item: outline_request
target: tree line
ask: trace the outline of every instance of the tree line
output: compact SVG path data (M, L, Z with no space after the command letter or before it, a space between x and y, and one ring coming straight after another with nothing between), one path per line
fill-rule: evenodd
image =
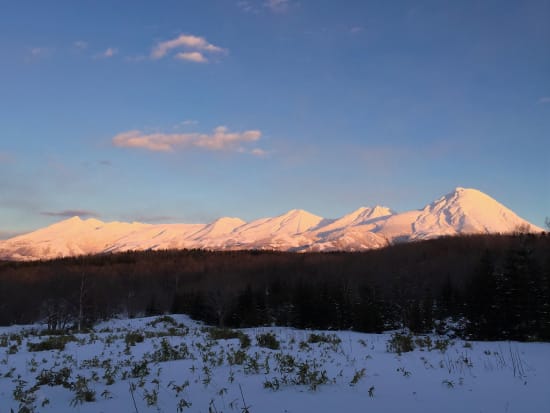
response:
M132 252L78 257L36 262L0 262L0 325L45 321L52 330L90 325L99 320L122 314L129 317L175 312L186 313L197 319L220 326L248 327L272 324L302 328L350 330L373 332L405 327L417 333L446 329L443 320L463 321L458 333L468 338L489 339L550 340L550 234L544 233L539 235L525 234L451 237L396 245L382 249L362 252L296 253L269 251L232 251L176 250Z

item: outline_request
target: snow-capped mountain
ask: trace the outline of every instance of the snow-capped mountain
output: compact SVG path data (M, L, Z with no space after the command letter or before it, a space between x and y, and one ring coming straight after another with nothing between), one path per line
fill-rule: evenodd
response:
M223 217L208 224L157 224L105 222L95 219L82 220L77 216L41 229L0 242L0 259L21 260L47 259L66 256L135 250L202 248L215 250L238 249L270 249L294 251L324 251L339 250L356 251L383 247L393 243L427 239L447 235L486 233L509 233L519 230L539 233L542 229L529 223L489 196L475 189L458 188L421 209L399 213L382 206L362 207L338 219L325 219L303 210L295 209L279 216L259 219L248 223L238 218Z

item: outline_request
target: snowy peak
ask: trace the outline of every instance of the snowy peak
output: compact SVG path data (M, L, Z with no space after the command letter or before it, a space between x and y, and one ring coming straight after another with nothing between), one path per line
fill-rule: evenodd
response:
M243 243L248 243L278 236L290 236L302 233L317 226L324 218L315 215L303 210L293 209L281 215L270 218L264 218L253 221L239 229L240 237Z
M285 230L285 232L289 232L297 234L302 233L318 225L324 218L315 215L304 210L298 209L293 209L273 220L273 224L280 227L274 232Z
M477 190L460 187L420 209L398 213L384 206L362 207L340 218L328 220L301 209L293 209L279 216L263 218L247 223L239 218L224 217L207 224L153 224L113 222L106 223L94 218L84 220L76 216L35 231L0 242L0 259L23 260L48 259L67 256L134 250L146 250L200 248L215 250L248 249L271 249L293 251L331 251L336 250L357 251L382 247L393 243L432 238L447 235L486 233L511 233L519 230L537 232L542 230L519 217L515 213L484 193Z
M207 225L192 238L197 239L201 239L207 236L210 237L217 237L230 234L232 232L237 228L242 226L247 223L240 218L224 217L218 219L211 223Z
M415 238L421 238L430 237L431 234L452 235L464 233L509 233L515 231L519 228L526 228L532 232L540 232L541 229L531 224L518 216L512 211L489 196L478 190L459 187L452 192L442 197L425 207L414 224L416 234Z
M392 215L393 211L387 207L379 206L375 206L374 208L366 207L362 207L346 215L339 219L337 219L324 226L320 226L317 230L318 233L327 233L352 226L361 225L375 219Z

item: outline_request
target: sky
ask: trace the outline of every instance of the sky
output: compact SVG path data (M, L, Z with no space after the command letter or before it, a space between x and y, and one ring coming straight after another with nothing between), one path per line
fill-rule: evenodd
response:
M88 1L58 0L54 2L20 0L1 4L0 23L0 239L38 228L75 215L108 221L177 222L208 222L222 216L236 216L248 221L298 208L329 218L336 218L363 206L385 205L399 212L419 208L460 186L479 189L540 227L550 213L550 0L514 1L470 1L270 0Z

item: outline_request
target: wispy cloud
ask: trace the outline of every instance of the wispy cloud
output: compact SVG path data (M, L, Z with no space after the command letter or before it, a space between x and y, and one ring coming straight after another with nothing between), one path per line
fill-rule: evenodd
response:
M118 54L119 50L118 49L113 47L110 47L106 49L105 50L95 54L93 57L95 59L108 59L113 57Z
M37 57L46 55L50 53L50 48L36 47L30 50L30 54L34 57Z
M543 104L549 104L550 102L550 96L543 96L545 97L540 97L538 101L538 103Z
M55 49L48 47L34 47L29 49L28 54L25 59L27 62L31 62L50 57L53 53Z
M80 40L81 41L77 41L73 42L73 45L76 49L80 50L84 50L88 48L88 43Z
M112 57L118 53L118 49L117 49L110 47L108 49L104 51L101 55L106 58Z
M268 0L265 2L265 6L271 11L277 13L282 13L287 12L290 6L290 0Z
M78 216L82 218L97 217L100 215L94 211L84 210L80 210L73 210L51 211L42 211L40 214L45 216L54 217L68 218Z
M180 122L172 127L172 129L176 130L186 128L188 129L189 127L198 125L200 123L196 120L191 119L187 119L181 122Z
M296 4L293 0L240 0L236 2L237 7L242 11L246 13L253 14L260 14L267 11L268 12L281 14L287 12L292 6Z
M241 0L236 3L238 8L242 10L243 12L248 13L255 13L255 14L259 12L259 10L251 1L245 0Z
M227 53L227 50L208 42L205 38L192 35L183 34L175 38L167 41L161 42L154 46L151 52L150 57L155 60L163 58L170 52L175 49L182 49L185 51L177 53L174 57L180 60L185 60L200 63L205 63L209 61L205 54L216 55Z
M145 223L161 223L172 222L176 221L176 218L172 216L164 215L136 215L138 216L134 216L130 217L130 220Z
M354 26L350 28L349 31L352 34L358 34L364 31L364 27L360 26Z
M262 157L267 155L268 153L268 152L262 149L258 148L253 148L249 153L256 156Z
M138 130L134 130L120 133L113 137L112 142L114 146L128 148L140 148L152 151L165 152L171 152L178 148L186 148L193 147L211 151L230 151L251 153L258 156L260 152L251 152L255 149L249 150L245 149L244 145L256 142L261 138L262 133L258 130L251 130L240 132L230 132L226 126L219 126L213 130L212 134L188 133L155 133L147 134Z

